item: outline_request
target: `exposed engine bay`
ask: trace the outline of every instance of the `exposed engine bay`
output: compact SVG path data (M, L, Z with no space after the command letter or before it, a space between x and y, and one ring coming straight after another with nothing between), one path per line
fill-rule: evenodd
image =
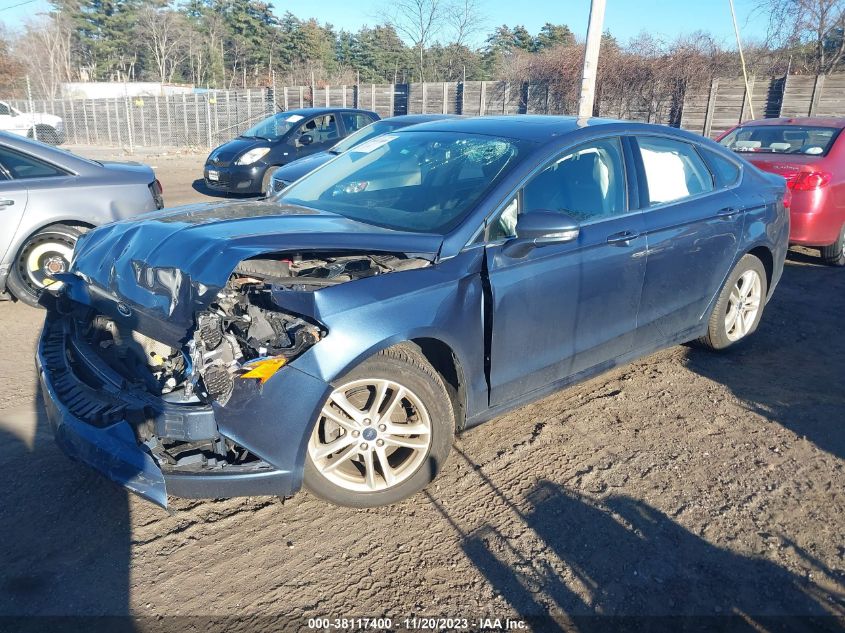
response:
M420 268L430 265L428 260L385 254L339 254L331 256L299 253L292 255L266 256L243 261L236 268L208 308L196 314L196 323L191 337L181 349L176 349L121 326L105 316L97 316L90 322L86 338L97 347L101 357L116 371L136 385L167 400L213 402L224 406L232 396L237 378L257 378L263 382L274 372L303 353L327 334L324 327L304 316L290 313L282 309L274 302L273 293L288 291L312 292L326 287L387 273Z

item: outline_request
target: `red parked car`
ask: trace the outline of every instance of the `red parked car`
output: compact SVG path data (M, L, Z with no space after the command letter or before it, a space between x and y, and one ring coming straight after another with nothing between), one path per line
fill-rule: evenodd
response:
M731 129L716 140L724 146L742 155L760 169L783 176L792 193L790 243L819 248L825 263L845 267L845 139L840 139L842 129L845 128L845 118L779 118L745 122Z

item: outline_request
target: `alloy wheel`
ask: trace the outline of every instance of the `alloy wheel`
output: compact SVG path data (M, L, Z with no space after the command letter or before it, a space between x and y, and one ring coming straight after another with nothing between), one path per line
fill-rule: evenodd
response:
M309 456L320 474L339 487L354 492L378 492L397 486L412 476L425 461L432 443L432 427L430 417L420 398L408 388L392 380L378 379L362 379L347 383L334 390L325 403L311 436L308 447Z
M756 270L747 270L737 280L729 297L725 319L725 330L727 337L730 341L737 341L749 333L753 327L761 306L762 298L762 281Z

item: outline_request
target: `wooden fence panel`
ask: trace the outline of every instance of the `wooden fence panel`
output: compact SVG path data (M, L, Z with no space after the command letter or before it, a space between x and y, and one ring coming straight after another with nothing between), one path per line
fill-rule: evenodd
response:
M814 114L816 116L845 117L845 74L833 74L825 77L818 96L816 100L817 104Z
M712 121L710 126L709 135L715 137L736 124L742 119L747 108L746 103L746 93L744 81L740 79L720 79L712 112Z
M781 110L781 116L788 117L795 117L808 116L813 95L813 90L815 83L815 76L807 76L791 75L786 78L786 83Z

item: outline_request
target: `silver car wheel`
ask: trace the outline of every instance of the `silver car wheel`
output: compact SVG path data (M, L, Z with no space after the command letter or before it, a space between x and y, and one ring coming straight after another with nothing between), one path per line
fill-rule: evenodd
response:
M729 297L725 319L725 331L727 338L731 341L737 341L749 333L754 324L762 303L762 285L760 275L754 270L748 270L738 278Z
M419 397L408 388L392 380L376 379L353 380L335 389L324 404L320 417L310 437L308 448L309 457L319 473L332 483L346 490L356 492L371 492L382 491L398 485L410 478L426 460L432 442L432 426L429 414Z

